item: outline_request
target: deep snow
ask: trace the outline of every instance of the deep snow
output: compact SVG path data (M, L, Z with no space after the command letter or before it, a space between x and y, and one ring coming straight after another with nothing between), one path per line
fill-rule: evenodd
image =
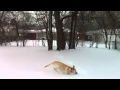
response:
M42 48L41 43L39 47L37 42L36 45L37 46L33 46L32 47L33 43L32 41L28 41L26 47L16 47L14 41L12 44L13 47L9 46L1 46L0 49L0 79L111 79L120 78L120 69L119 71L120 65L120 58L119 51L106 49L104 48L104 44L99 45L99 48L91 48L87 47L89 46L88 43L85 47L81 47L79 46L74 50L68 50L68 49L61 51L56 51L56 47L55 46L53 51L49 51L48 52L47 47L43 47ZM57 60L63 62L69 65L75 65L76 69L77 69L78 73L77 75L64 75L61 73L55 72L52 68L48 67L49 68L44 68L45 65ZM56 45L54 41L54 46Z

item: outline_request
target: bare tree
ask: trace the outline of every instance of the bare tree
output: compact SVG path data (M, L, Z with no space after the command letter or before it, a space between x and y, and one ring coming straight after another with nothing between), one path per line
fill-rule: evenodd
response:
M55 23L57 31L57 50L64 50L65 48L65 41L63 29L62 24L62 20L60 18L60 11L54 11Z
M107 48L108 38L108 20L106 16L106 13L108 12L104 11L99 11L101 12L97 12L97 15L100 17L97 19L96 20L99 26L99 28L103 30L102 33L103 31L104 36L103 36L105 44L106 49Z
M1 35L0 40L1 38L0 42L1 41L0 43L2 47L2 44L4 40L3 41L4 33L4 29L2 23L3 25L3 19L5 11L1 11L0 16L0 27L1 31L0 29L1 32L0 37Z
M109 24L111 28L111 32L109 46L109 48L110 50L110 46L112 33L114 33L115 37L115 49L117 49L117 41L116 37L117 39L116 31L118 24L118 19L119 13L110 11L107 11L108 19L109 17L110 24Z
M6 46L9 41L7 34L10 24L9 25L10 21L10 18L7 16L9 16L9 12L7 11L1 11L0 14L0 44L2 45L4 42L5 46Z
M48 12L49 11L38 11L40 12L36 11L35 14L37 16L36 19L39 24L40 27L41 24L41 22L46 30L46 36L48 44L48 50L52 50L53 48L51 47L53 47L52 43L53 45L53 41L52 28L52 22L53 24L52 19L52 11Z
M52 16L53 12L51 11L49 11L49 26L48 39L49 44L48 48L50 48L47 50L52 50L53 48L53 39L52 26Z
M23 43L23 47L25 47L26 37L26 30L27 30L31 29L29 28L32 23L32 19L31 21L32 17L31 13L27 12L21 11L22 17L20 23L21 27L20 27L22 30L20 38L22 39Z
M20 11L11 11L11 14L13 18L11 20L11 26L12 24L16 32L16 38L17 46L19 46L19 36L20 38L19 33L19 23L21 15L20 17Z
M75 35L76 25L77 13L79 12L75 11L73 13L72 11L72 15L71 19L72 17L71 22L71 27L70 38L69 45L69 49L75 49Z

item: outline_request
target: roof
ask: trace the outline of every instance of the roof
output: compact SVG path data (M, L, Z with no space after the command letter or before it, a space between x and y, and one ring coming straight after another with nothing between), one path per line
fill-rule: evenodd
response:
M38 33L44 31L42 32L46 32L46 29L38 30L24 30L20 29L19 32L24 32L22 31L29 33ZM52 32L56 32L56 28L52 28Z

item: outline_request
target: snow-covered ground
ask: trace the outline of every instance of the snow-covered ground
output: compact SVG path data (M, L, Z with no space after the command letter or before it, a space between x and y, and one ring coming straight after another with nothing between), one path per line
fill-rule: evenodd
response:
M100 43L99 48L89 48L88 42L83 48L78 45L78 47L74 50L68 50L68 49L61 51L56 51L56 47L55 46L53 51L48 51L46 47L41 46L41 43L36 43L36 47L34 41L34 47L33 45L33 41L29 41L25 44L28 46L24 47L16 47L16 43L15 42L11 43L13 45L11 46L1 46L0 49L0 79L109 79L107 78L111 79L120 78L120 51L105 49L105 45ZM60 61L65 63L69 65L75 65L76 68L78 73L77 75L64 75L61 73L55 72L52 68L48 67L49 68L44 68L45 65L50 63L54 61ZM54 46L56 45L54 41Z

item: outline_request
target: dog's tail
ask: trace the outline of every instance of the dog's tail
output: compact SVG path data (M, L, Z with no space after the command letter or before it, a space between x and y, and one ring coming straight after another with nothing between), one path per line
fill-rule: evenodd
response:
M43 68L45 68L51 65L52 63L47 65Z

